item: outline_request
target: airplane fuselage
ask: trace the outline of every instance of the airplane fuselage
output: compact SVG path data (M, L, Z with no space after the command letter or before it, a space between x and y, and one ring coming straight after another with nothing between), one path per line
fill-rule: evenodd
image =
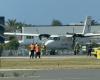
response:
M47 46L47 49L70 49L71 48L73 43L72 38L73 37L60 36L58 37L50 37L53 39L51 39L46 42L45 43L46 48Z

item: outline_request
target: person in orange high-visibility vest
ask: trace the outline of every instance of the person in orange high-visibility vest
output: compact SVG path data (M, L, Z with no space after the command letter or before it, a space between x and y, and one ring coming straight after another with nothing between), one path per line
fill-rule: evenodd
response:
M34 58L34 54L35 46L32 42L32 44L29 45L31 46L29 46L31 54L30 53L30 58Z
M39 59L41 54L41 49L40 45L35 44L37 45L35 45L35 49L36 55L35 53L35 57L36 59L38 55Z

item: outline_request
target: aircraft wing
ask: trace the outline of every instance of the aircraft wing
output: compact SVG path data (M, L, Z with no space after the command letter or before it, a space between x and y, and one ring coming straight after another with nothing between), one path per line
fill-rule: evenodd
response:
M22 36L34 36L39 37L40 41L42 38L42 37L46 37L49 38L51 36L48 34L36 34L24 33L15 33L5 32L4 35L9 35Z
M22 33L13 33L5 32L4 35L15 35L26 36L39 36L39 34L34 34Z
M50 35L50 37L57 37L62 36L69 37L73 37L73 35L66 34L68 35Z
M66 35L66 37L73 37L73 35Z
M91 37L96 36L100 36L100 34L88 33L83 35L86 37Z

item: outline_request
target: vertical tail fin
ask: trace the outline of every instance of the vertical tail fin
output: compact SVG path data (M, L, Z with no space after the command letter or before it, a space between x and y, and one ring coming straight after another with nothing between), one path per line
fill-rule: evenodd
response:
M90 33L91 29L91 16L87 16L85 22L84 21L84 26L82 34Z

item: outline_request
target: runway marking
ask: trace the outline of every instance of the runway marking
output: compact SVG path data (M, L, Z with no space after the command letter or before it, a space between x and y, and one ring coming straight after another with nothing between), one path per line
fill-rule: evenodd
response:
M41 59L58 59L71 58L93 58L94 56L81 55L62 55L64 56L60 55L58 56L41 56ZM0 57L2 59L31 59L28 57Z
M42 69L0 69L0 71L21 71L19 70L23 71L27 70L26 71L30 70L28 71L35 70L44 70Z
M3 76L5 77L0 77L1 78L23 78L27 77L34 78L39 78L41 76L18 76L16 77L12 76L14 77L10 76L12 77L8 76L10 77Z

